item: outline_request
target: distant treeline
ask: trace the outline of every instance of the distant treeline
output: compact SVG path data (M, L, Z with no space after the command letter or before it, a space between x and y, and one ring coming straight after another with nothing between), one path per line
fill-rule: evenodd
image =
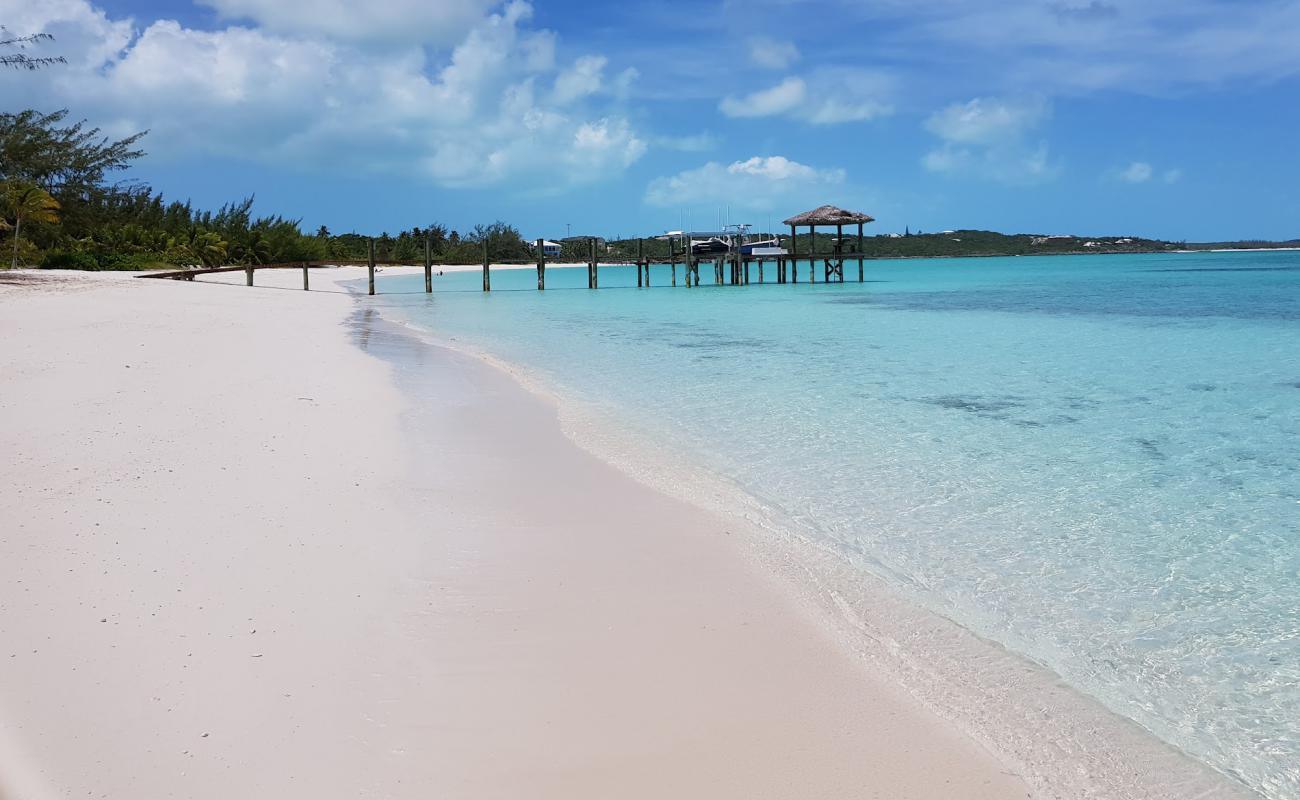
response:
M47 114L31 110L18 113L0 113L0 198L6 263L13 265L98 270L278 263L325 259L365 259L368 237L352 233L335 235L323 227L312 233L302 231L300 221L279 216L253 216L251 198L227 204L215 211L197 210L188 202L168 201L146 184L111 180L144 153L136 147L144 133L114 141L82 122L68 124L66 110ZM426 236L432 241L434 258L442 263L475 263L482 259L484 241L495 259L526 259L532 251L512 226L498 222L461 233L436 224L390 236L387 232L375 238L377 259L422 261Z
M1030 234L1008 234L976 230L961 230L926 234L918 232L901 235L867 234L862 241L862 253L869 258L950 257L1030 255L1078 253L1155 252L1182 248L1183 244L1132 237L1101 237L1049 236ZM835 250L837 236L833 233L817 233L814 238L801 231L795 242L798 254L812 252L827 254ZM625 256L634 256L637 246L635 239L610 242L609 251ZM858 253L856 232L845 231L842 252ZM667 256L667 242L647 244L647 253L652 247L654 257ZM782 246L789 250L791 246L790 235L779 235Z
M366 258L370 237L358 233L304 232L299 220L276 216L253 216L251 197L211 211L195 209L189 202L168 201L146 184L111 179L143 154L137 147L144 133L113 141L82 122L68 124L66 110L47 114L29 110L18 113L0 113L0 225L5 261L12 265L99 270L282 263L309 260L357 260ZM1222 247L1300 246L1300 242L1239 242L1189 245L1134 237L1065 237L964 230L925 234L869 235L863 239L863 254L875 258L1029 255L1064 253L1145 252ZM512 225L497 222L460 232L436 223L374 238L377 260L422 263L426 239L437 263L479 263L484 256L484 243L493 262L533 259L533 249ZM668 240L597 240L597 255L603 260L628 260L641 253L660 260L669 256ZM830 253L836 245L833 233L798 236L797 252ZM564 240L559 260L582 261L589 257L590 243L584 236ZM844 251L857 250L856 231L846 232ZM790 248L789 235L781 235L782 245Z

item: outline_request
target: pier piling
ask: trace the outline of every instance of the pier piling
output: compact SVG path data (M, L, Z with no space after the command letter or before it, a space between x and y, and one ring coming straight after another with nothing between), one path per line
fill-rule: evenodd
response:
M864 249L864 238L863 223L858 222L857 249L858 256L857 260L858 270L858 278L860 283L864 282L864 261L863 257Z
M432 293L432 245L431 236L426 234L424 244L424 289L425 293Z
M637 238L637 258L636 262L637 272L637 283L638 289L648 285L648 274L649 268L644 256L644 239ZM645 279L643 283L642 270L645 270Z
M309 290L308 262L303 262L302 266L303 288L304 292Z
M545 239L539 239L536 241L537 263L537 290L545 290L545 253L544 249Z
M375 251L373 238L369 238L367 250L368 282L368 294L372 296L375 294Z
M490 261L489 244L485 237L483 244L483 264L482 268L483 284L483 292L491 292Z

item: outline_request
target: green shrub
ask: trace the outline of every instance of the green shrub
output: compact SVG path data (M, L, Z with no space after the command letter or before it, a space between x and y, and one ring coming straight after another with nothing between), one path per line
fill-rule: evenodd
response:
M95 257L90 253L75 251L64 251L54 250L46 253L40 265L41 269L93 270L100 270L99 264Z
M126 271L145 270L164 270L175 269L174 265L170 264L157 254L139 253L129 254L106 253L97 255L96 259L100 270Z

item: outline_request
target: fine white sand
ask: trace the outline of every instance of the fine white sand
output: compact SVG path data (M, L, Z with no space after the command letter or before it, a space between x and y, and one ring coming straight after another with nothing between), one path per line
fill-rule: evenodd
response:
M296 271L258 272L259 288L98 276L33 276L29 285L0 287L0 591L0 796L38 800L78 796L221 798L1016 798L1029 793L995 758L852 657L746 557L723 521L636 483L568 442L552 408L478 360L433 347L419 349L419 408L398 391L392 368L369 353L411 344L355 323L357 305L336 284L365 274L354 270L314 270L309 294Z

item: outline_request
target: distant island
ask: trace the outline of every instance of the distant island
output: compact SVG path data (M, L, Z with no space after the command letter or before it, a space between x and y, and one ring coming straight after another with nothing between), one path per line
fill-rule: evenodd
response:
M935 233L882 234L863 237L863 252L870 258L927 258L1138 253L1226 250L1300 249L1300 239L1282 241L1176 242L1132 236L1087 236L1020 233L1008 234L983 230L949 230ZM636 252L637 240L610 240L607 251L631 258ZM818 233L813 250L818 253L832 252L835 235ZM667 256L667 243L655 241L646 243L648 254ZM798 238L800 252L808 252L808 235L802 234ZM856 238L851 238L845 244L846 250L856 250ZM786 233L782 238L783 243L789 239Z

